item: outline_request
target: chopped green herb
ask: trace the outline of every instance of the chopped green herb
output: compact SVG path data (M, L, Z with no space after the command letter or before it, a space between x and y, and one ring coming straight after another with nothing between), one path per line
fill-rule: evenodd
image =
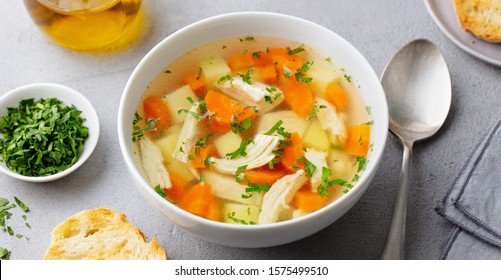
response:
M366 112L369 114L367 115L371 115L371 106L366 105L368 106L366 106Z
M245 107L244 108L244 109L248 109L247 108L252 110L253 112L258 113L259 112L257 108L257 106L247 106Z
M350 75L344 74L344 76L345 80L351 83L352 79Z
M248 199L252 197L254 195L250 194L246 195L248 194L243 194L242 193L241 198L246 199Z
M188 158L191 162L192 161L195 159L193 155L191 153L189 156L188 154Z
M31 229L31 227L29 223L25 223L26 227L29 227L27 228Z
M213 116L211 115L204 115L206 114L201 115L197 114L197 113L187 109L182 108L184 109L178 109L178 114L185 113L189 114L199 121L205 119L210 118Z
M280 139L279 144L278 146L280 147L284 147L292 145L292 141L290 140L281 140Z
M203 69L200 67L199 67L196 79L199 80L203 72Z
M27 218L27 216L26 215L22 215L23 220L26 220Z
M371 121L364 123L367 125L373 125L374 124L374 120L371 120Z
M144 119L136 112L135 114L135 118L133 121L133 126L132 141L135 142L139 141L143 137L145 132L148 131L155 129L156 123L159 120L155 118L146 120L143 122L147 125L143 129L138 123Z
M357 182L360 178L360 177L358 173L356 173L352 179L352 182Z
M19 239L23 237L23 235L21 234L16 234L15 236Z
M332 58L328 57L325 59L327 62L331 62L331 59Z
M205 183L205 177L202 175L201 175L199 180L201 184L202 183Z
M244 165L239 167L238 167L236 171L236 174L242 173L246 171L248 165Z
M311 178L313 175L317 167L305 157L304 156L300 156L297 161L300 162L304 162L305 170L307 177Z
M0 141L0 156L8 168L22 175L35 177L46 176L58 173L70 167L76 162L83 151L85 141L88 137L89 129L83 124L86 120L81 117L82 112L73 105L69 106L55 98L40 99L36 101L32 98L20 101L19 106L15 108L7 108L7 113L0 118L0 134L4 134Z
M306 72L310 69L314 62L312 61L307 61L298 69L296 71L295 76L297 81L302 82L303 82L309 85L311 83L312 79L311 77L306 77Z
M278 120L275 124L269 131L264 134L267 135L271 135L275 133L276 133L284 137L285 138L289 138L291 137L291 133L285 131L285 128L282 127L283 122L282 120Z
M308 115L307 117L307 121L309 121L313 119L320 110L320 109L324 109L328 107L324 105L319 105L316 102L314 106Z
M205 137L200 138L200 140L195 143L195 145L201 147L205 147L207 143L207 140L210 135L209 133L208 135L204 136Z
M5 198L0 198L0 207L2 207L8 204L9 202L9 200Z
M260 52L254 52L253 54L252 52L252 57L257 59L261 58Z
M8 231L9 235L13 236L11 235L14 235L14 233L11 227L9 226L7 226L7 233Z
M252 68L250 67L248 67L248 69L246 73L245 74L237 73L237 75L241 77L243 81L250 85L252 84L251 76L253 72Z
M240 38L240 42L249 41L253 41L254 39L254 37L252 36L247 36L243 38Z
M244 50L243 53L243 54L247 54L248 50Z
M283 69L283 73L284 77L289 78L292 76L292 72L286 67L284 65Z
M357 172L361 172L361 171L365 170L366 166L368 162L368 160L364 157L357 156L356 159L356 163L354 164L358 164L358 167Z
M247 189L246 187L246 192L250 193L253 192L264 192L268 191L270 187L268 183L263 184L259 184L248 182Z
M167 70L163 73L170 74L171 74L171 71L169 70Z
M265 95L267 96L264 96L265 101L271 104L273 103L271 96Z
M223 44L222 49L226 49L227 47L228 46L224 45Z
M252 126L252 120L249 118L244 120L239 123L236 121L238 120L236 116L233 116L230 125L232 132L236 134L245 132L246 131Z
M0 248L0 259L3 260L9 260L11 252L5 248L1 247Z
M14 199L17 205L25 212L29 212L29 207L26 206L25 203L24 203L19 199L15 196L14 195Z
M292 55L305 51L304 46L305 45L300 45L300 46L294 49L290 49L290 47L287 47L288 53L288 55Z
M157 193L158 194L162 197L165 198L166 195L164 190L161 188L159 184L155 186L154 189Z
M230 212L232 213L228 213L227 218L228 218L236 223L247 225L251 225L256 223L252 221L248 222L246 220L240 219L234 216L237 214L234 212Z
M184 153L184 151L182 147L180 145L179 151L182 153Z
M204 164L207 168L211 168L210 167L214 162L211 155L208 155L206 159L205 158L203 162Z
M231 153L226 154L230 159L234 159L239 157L240 156L244 157L245 156L248 154L245 152L247 145L248 145L253 142L253 139L251 138L247 138L249 139L243 139L238 149Z
M232 75L226 74L228 75L222 76L222 77L218 79L217 83L220 84L226 81L230 81L230 84L233 80L234 79L230 76Z
M272 159L268 164L269 169L275 169L276 165L280 162L280 158L276 157Z

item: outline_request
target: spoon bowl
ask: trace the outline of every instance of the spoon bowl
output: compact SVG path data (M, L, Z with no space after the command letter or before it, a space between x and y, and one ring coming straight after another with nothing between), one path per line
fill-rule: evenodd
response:
M403 156L403 162L398 185L397 199L393 215L387 242L383 254L382 259L404 259L405 224L406 220L407 198L411 173L412 149L415 142L422 141L431 137L437 132L445 121L450 108L451 98L451 82L449 72L445 61L438 48L430 41L423 39L418 39L409 43L400 49L389 62L383 72L381 80L387 99L389 111L389 127L391 132L400 139L404 147Z

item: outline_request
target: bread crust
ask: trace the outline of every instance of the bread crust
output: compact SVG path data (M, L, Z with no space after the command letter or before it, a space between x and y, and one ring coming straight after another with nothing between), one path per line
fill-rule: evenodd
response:
M97 208L95 209L87 210L77 213L55 227L51 234L51 240L49 248L45 254L43 259L50 260L74 259L77 260L125 260L129 259L144 260L164 260L167 258L164 250L153 237L148 244L145 236L142 231L136 228L126 220L125 214L117 214L113 210L106 208Z
M501 41L501 0L454 0L454 5L457 17L460 24L463 29L471 33L475 36L481 39L489 42L500 43Z

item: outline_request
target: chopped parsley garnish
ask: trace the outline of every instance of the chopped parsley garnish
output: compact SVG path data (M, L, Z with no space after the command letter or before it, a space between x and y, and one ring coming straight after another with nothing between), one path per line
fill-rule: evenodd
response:
M159 184L155 186L154 189L158 195L159 194L161 197L165 198L166 196L165 191L161 188Z
M202 183L205 183L205 177L202 175L201 175L199 180L201 184Z
M309 121L313 119L316 115L316 113L320 111L320 109L324 109L328 107L324 105L319 105L316 102L314 106L308 115L307 117L307 121Z
M26 227L29 227L27 228L31 229L31 227L29 223L25 223Z
M363 124L369 125L373 125L374 124L374 120L372 120Z
M250 85L252 84L251 76L253 72L252 68L250 67L248 67L248 69L246 73L245 74L237 73L237 75L241 77L243 81Z
M352 79L353 78L349 75L345 74L344 75L345 80L351 83Z
M317 188L318 193L323 197L327 197L328 195L328 191L332 186L337 185L344 186L350 189L354 186L346 181L347 180L339 179L329 180L329 176L331 175L332 171L329 169L323 166L322 171L322 181L318 187ZM346 190L345 193L347 192Z
M11 252L5 248L1 247L0 248L0 259L3 260L9 260Z
M327 62L331 62L331 59L332 58L328 57L325 59Z
M0 134L4 134L0 141L0 156L8 168L24 176L46 176L58 173L72 166L78 159L84 148L84 143L88 136L89 132L88 128L83 125L85 119L81 117L82 112L73 105L69 106L55 98L40 99L36 101L32 98L20 101L19 106L15 108L7 108L7 113L0 118Z
M235 222L236 223L247 225L255 225L256 223L252 221L247 222L246 220L240 219L234 216L237 214L234 212L230 212L232 213L228 213L227 218Z
M249 41L253 41L254 39L254 37L252 36L247 36L243 38L240 38L240 42Z
M242 193L241 198L245 199L249 199L250 198L254 195L250 194L243 194Z
M270 103L271 104L279 98L282 94L282 93L278 91L278 89L274 86L272 87L266 87L266 91L271 94L269 95L265 95L264 97L266 102Z
M311 77L306 77L306 72L310 69L313 64L313 61L307 61L298 69L296 71L295 76L297 81L302 82L303 82L309 85L311 83L312 79Z
M250 193L253 192L265 192L269 190L270 188L269 184L267 183L263 184L259 184L248 182L248 185L246 189L246 192Z
M14 199L16 203L19 207L20 208L25 212L29 212L30 209L19 199L15 196L14 195Z
M169 70L167 70L163 73L169 74L173 73Z
M227 47L228 46L224 45L223 44L222 49L226 49Z
M243 165L245 166L241 166L237 168L236 173L237 174L242 173L246 171L248 165Z
M238 149L231 153L227 153L226 156L227 156L231 159L234 159L239 157L240 156L245 157L247 154L245 150L248 145L253 142L253 139L251 138L247 138L249 139L243 139Z
M252 52L252 57L256 59L262 58L261 57L260 52L254 52L253 54Z
M280 161L281 159L277 157L276 157L272 159L268 164L269 169L273 170Z
M368 160L364 157L357 156L355 165L358 164L357 172L361 172L361 171L365 170L366 166L367 166Z
M178 110L178 114L185 113L192 115L193 117L199 121L205 119L209 119L211 118L213 114L207 114L207 111L206 106L207 106L206 102L202 102L204 101L198 103L198 109L200 113L200 114L197 113L193 111L186 109L180 109ZM195 102L191 97L187 97L187 99L193 106L195 103Z
M230 81L230 84L233 80L234 79L230 76L232 75L226 74L228 75L222 76L222 77L218 79L217 83L220 84L226 81Z
M307 177L311 178L313 175L317 167L305 157L304 156L300 156L297 161L300 162L304 162L305 170Z
M287 47L288 53L288 55L292 55L305 51L304 46L305 45L300 45L300 46L294 49L290 49L290 47Z
M203 162L205 166L209 169L210 169L210 167L213 163L214 165L214 162L211 155L208 155L206 159L205 158Z
M366 105L368 106L366 106L366 111L368 115L371 115L371 106Z
M278 120L275 124L269 131L264 134L267 135L271 135L275 133L276 133L284 137L285 138L289 138L291 137L291 133L285 131L285 128L282 127L283 122L282 120Z
M230 125L232 132L236 134L245 132L246 131L252 126L252 120L249 118L244 120L239 123L237 122L238 120L236 116L233 116Z
M289 78L292 76L292 72L286 67L284 65L283 69L283 73L284 77Z
M148 131L155 129L156 123L159 120L155 118L146 120L143 122L147 125L143 128L138 124L144 119L136 112L135 114L135 118L133 121L133 126L132 141L135 142L139 141L143 137L145 132Z
M205 137L200 138L200 140L195 143L195 145L201 147L205 147L207 143L207 140L210 135L209 133L208 135L204 136Z
M200 67L199 67L196 79L199 80L200 79L203 72L203 69Z

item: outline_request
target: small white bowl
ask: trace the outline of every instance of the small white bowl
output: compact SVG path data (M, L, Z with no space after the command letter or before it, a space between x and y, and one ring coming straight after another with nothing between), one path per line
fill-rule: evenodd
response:
M67 169L53 175L36 177L26 176L21 175L9 169L4 162L0 162L0 171L9 176L25 181L38 183L51 181L59 179L71 173L84 163L92 153L97 143L100 129L98 117L94 108L87 98L78 92L66 86L50 83L37 83L19 87L0 97L0 117L5 115L8 107L18 107L21 100L33 98L36 100L43 98L56 98L68 105L73 105L82 112L81 116L87 120L83 123L89 130L89 135L84 144L84 148L76 163Z
M338 219L354 205L368 188L381 160L385 145L388 129L388 110L385 95L378 77L366 59L347 41L332 31L315 23L299 18L280 14L261 12L244 12L217 16L194 23L172 34L157 45L145 56L134 70L125 87L118 113L118 133L121 150L127 166L139 190L153 206L178 226L206 240L228 246L243 247L267 247L292 242L310 235L326 227ZM244 36L273 36L303 43L320 51L341 66L356 79L364 102L371 107L374 124L371 128L371 137L373 147L366 170L351 190L341 198L319 210L300 218L271 224L245 225L237 225L211 221L194 215L183 210L162 198L149 186L141 175L134 159L132 147L132 123L136 109L144 92L154 78L171 62L188 51L216 40L229 37L241 37Z

